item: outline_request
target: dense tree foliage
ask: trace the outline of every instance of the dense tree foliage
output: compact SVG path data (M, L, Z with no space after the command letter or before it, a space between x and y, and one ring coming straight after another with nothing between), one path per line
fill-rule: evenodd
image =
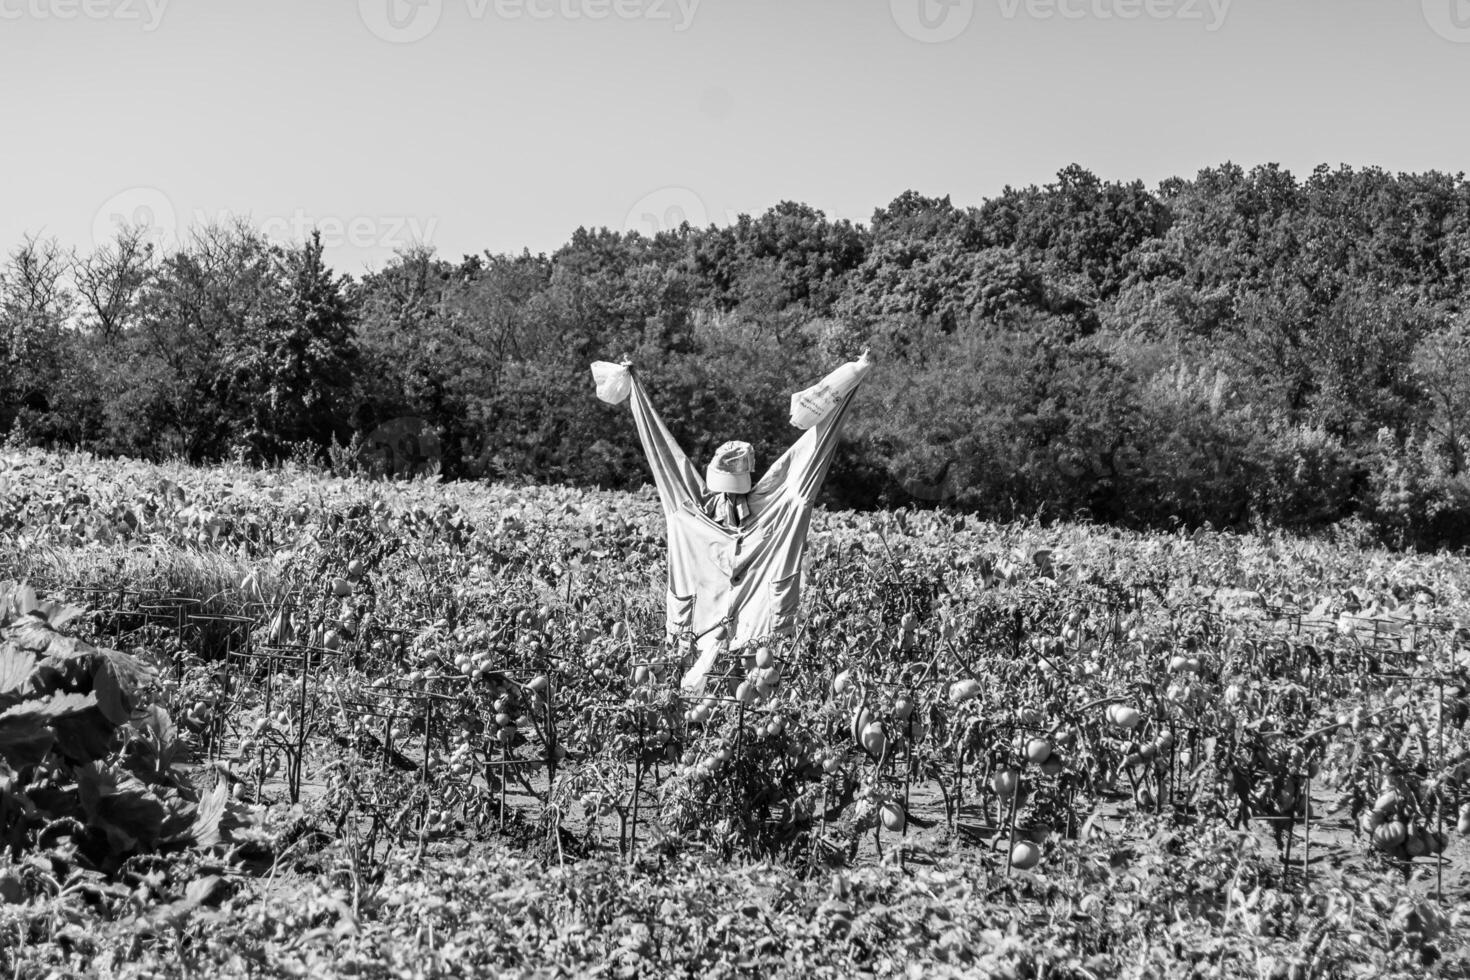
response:
M1127 524L1318 527L1353 518L1399 544L1464 544L1470 536L1470 185L1463 176L1320 168L1302 181L1281 168L1225 165L1158 186L1108 182L1075 165L1044 186L1007 190L973 208L907 191L859 226L791 201L724 227L682 228L652 237L581 228L553 255L474 255L455 262L417 248L354 282L327 269L318 239L281 248L246 226L200 228L182 248L157 256L136 232L82 257L35 237L18 245L0 270L0 431L20 440L143 456L236 457L266 462L363 440L392 420L421 419L447 477L548 480L628 487L647 479L626 417L591 398L588 362L631 356L678 436L697 459L727 438L747 438L768 461L796 436L786 421L788 395L869 344L883 363L830 479L830 503L959 507L994 516L1081 516Z

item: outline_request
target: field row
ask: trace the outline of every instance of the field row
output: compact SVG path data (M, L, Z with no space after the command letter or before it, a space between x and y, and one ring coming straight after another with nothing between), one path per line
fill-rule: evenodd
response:
M203 800L228 797L222 825L245 827L297 806L372 867L396 855L492 841L557 865L593 860L768 859L801 874L880 861L1065 881L1085 891L1092 848L1137 849L1163 826L1203 847L1230 850L1264 834L1270 887L1312 895L1365 873L1392 889L1407 879L1447 904L1463 899L1463 835L1470 832L1465 565L1449 556L1398 556L1337 543L1205 533L1146 536L1087 527L990 526L941 512L817 515L798 633L724 655L706 697L684 698L675 687L692 638L664 635L661 519L651 497L526 488L364 484L304 474L185 470L32 455L6 459L0 567L26 583L0 596L12 623L40 620L108 647L141 651L151 671L144 699L162 706ZM127 822L152 809L139 804L91 821L77 847L157 839ZM1202 882L1190 900L1221 915L1219 887ZM131 791L169 810L156 786ZM43 834L44 821L11 837ZM166 741L157 718L147 737Z

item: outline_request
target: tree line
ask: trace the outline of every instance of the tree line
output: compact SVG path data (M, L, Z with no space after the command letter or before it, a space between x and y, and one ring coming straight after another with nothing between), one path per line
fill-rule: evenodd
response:
M1303 181L1280 167L1224 165L1148 188L1140 182L1107 182L1074 165L1043 186L1010 189L971 207L909 191L857 224L790 201L723 227L682 227L652 236L581 228L554 254L482 254L451 261L424 247L403 251L381 269L354 279L328 268L318 236L289 247L272 244L247 224L204 227L164 253L135 228L83 256L34 236L13 249L0 272L0 432L19 442L149 458L275 462L294 455L354 466L370 459L371 433L420 419L445 478L551 481L631 489L648 478L626 417L592 397L588 363L630 356L675 433L696 461L731 437L754 442L761 466L796 437L786 418L789 395L869 345L882 366L864 392L826 490L830 505L951 507L995 518L1081 518L1132 525L1345 527L1405 546L1458 546L1470 539L1470 322L1470 186L1461 175L1320 167Z

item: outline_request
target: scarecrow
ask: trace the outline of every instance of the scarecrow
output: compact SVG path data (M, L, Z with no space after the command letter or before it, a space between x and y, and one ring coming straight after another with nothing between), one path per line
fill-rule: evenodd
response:
M630 401L637 431L650 466L666 519L668 543L667 631L672 642L692 641L694 661L680 684L687 694L702 694L708 672L720 654L795 632L800 597L802 559L815 501L839 441L840 430L857 388L872 366L866 349L860 360L843 365L819 383L792 397L792 423L807 431L755 481L755 456L748 442L728 442L718 447L702 478L653 407L630 363L592 365L600 399L615 404Z

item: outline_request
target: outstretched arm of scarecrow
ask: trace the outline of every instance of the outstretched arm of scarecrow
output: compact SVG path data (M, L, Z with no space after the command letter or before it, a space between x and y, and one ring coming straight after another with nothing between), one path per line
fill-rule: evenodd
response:
M860 362L861 372L858 382L829 415L803 434L767 471L753 491L757 496L775 493L784 485L794 486L802 499L812 501L819 492L840 439L841 429L855 396L872 365L866 349Z
M635 372L630 369L632 388L630 399L634 421L662 503L666 513L679 509L686 502L700 503L705 495L705 485L650 401Z

